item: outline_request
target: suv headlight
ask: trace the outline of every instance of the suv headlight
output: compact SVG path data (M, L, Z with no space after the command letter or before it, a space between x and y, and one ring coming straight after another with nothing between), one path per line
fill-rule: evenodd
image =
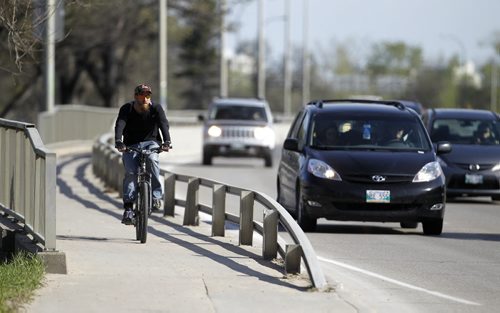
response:
M324 162L316 159L310 159L308 162L307 168L308 172L319 178L324 178L332 180L340 181L342 180L340 176L334 169Z
M273 130L269 127L259 127L254 129L254 137L259 140L262 140L269 137L274 135L274 134Z
M222 133L222 129L220 127L213 125L208 129L208 131L207 132L210 137L219 137Z
M434 162L427 163L415 176L413 180L413 182L426 182L431 181L441 176L442 174L442 169L438 162L434 160Z
M263 127L258 127L254 129L254 138L260 142L264 145L270 147L270 148L274 148L275 142L275 135L274 131L271 127L267 126Z

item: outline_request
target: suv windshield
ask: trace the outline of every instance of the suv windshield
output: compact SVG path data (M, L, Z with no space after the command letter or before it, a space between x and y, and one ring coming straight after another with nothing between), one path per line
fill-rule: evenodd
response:
M247 120L262 121L267 122L267 118L266 113L264 107L251 106L229 105L220 105L213 108L209 115L209 119L222 120Z
M500 124L493 120L482 120L460 119L436 119L432 126L431 137L433 142L444 141L448 141L454 144L466 144L489 145L498 145L500 138Z
M394 117L374 116L342 116L335 113L323 113L315 116L312 123L309 143L313 147L319 149L353 148L372 149L398 149L421 150L428 150L431 148L424 129L422 125L415 119L408 118L403 120L399 118L395 121Z

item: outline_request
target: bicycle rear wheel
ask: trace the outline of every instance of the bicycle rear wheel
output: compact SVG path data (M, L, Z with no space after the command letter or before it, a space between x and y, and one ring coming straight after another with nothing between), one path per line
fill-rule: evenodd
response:
M150 201L150 187L146 182L142 182L140 186L140 197L139 224L139 228L140 232L139 237L141 243L145 243L147 239L147 235L148 231L147 232L148 219L151 199Z

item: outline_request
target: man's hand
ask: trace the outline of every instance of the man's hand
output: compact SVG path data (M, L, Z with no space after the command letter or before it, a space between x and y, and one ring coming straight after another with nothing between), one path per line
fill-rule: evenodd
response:
M126 151L126 147L124 143L121 141L116 141L115 143L115 147L119 152L123 152Z
M162 144L161 147L162 151L168 152L172 147L170 143L171 142L166 142Z

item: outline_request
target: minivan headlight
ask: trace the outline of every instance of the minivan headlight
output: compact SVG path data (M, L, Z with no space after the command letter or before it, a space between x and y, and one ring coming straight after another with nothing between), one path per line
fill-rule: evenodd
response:
M342 180L340 176L334 169L324 162L316 159L309 159L307 168L308 172L319 178L324 178L332 180L340 181Z
M220 127L213 125L208 129L208 131L207 132L210 137L219 137L222 133L222 129Z
M436 179L442 175L442 169L438 162L434 160L434 162L427 163L415 176L413 180L413 182L427 182Z

